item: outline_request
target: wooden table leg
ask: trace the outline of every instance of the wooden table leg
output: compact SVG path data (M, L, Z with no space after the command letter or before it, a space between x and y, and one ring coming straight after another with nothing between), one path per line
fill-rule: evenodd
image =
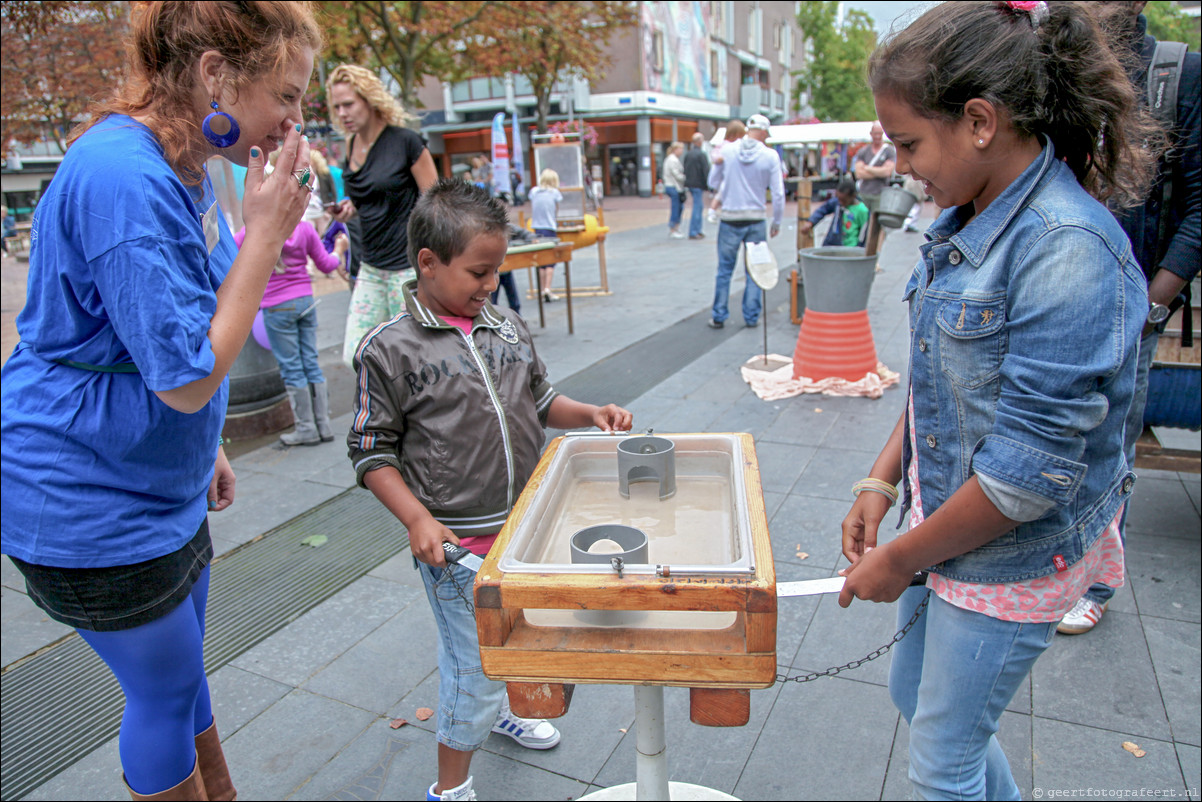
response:
M534 280L536 296L539 310L539 318L540 328L545 328L544 303L541 281L540 268L536 266L531 268L534 273Z
M570 274L570 259L563 261L566 291L565 296L567 307L567 313L569 334L574 334L574 329L572 307L572 298Z

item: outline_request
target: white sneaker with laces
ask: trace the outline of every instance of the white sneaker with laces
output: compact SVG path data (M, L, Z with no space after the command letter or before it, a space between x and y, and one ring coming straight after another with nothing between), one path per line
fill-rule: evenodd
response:
M560 742L561 734L556 727L546 720L523 718L515 715L510 709L508 698L506 696L491 732L508 736L524 747L537 750L551 749Z
M472 788L473 782L470 775L465 782L459 786L451 789L445 790L440 794L435 792L437 782L429 787L427 794L427 798L428 802L434 802L440 800L477 800L477 796Z
M1081 597L1057 627L1057 631L1062 634L1082 634L1091 630L1098 623L1108 607L1108 603L1100 604L1086 597Z

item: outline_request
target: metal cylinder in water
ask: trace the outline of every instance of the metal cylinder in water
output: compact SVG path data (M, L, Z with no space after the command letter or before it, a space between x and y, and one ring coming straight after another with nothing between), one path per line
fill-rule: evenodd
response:
M648 552L648 538L643 531L634 527L618 524L603 524L586 527L574 533L570 539L571 563L576 564L601 564L608 565L614 557L619 557L624 564L645 564L649 563Z
M901 227L914 204L920 201L915 195L899 187L893 186L887 186L881 191L878 209L878 219L880 226L888 228L897 228Z
M659 485L659 496L661 500L669 498L676 493L675 456L675 444L668 438L647 435L628 438L619 443L617 448L619 491L620 495L628 499L630 495L629 484L646 481L657 481Z
M806 309L830 313L845 313L866 310L877 263L877 256L866 256L864 247L831 246L801 249L799 255L805 292Z

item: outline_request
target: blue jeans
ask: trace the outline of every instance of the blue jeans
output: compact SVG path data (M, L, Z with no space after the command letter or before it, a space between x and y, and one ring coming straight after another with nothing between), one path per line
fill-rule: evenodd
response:
M262 310L269 342L286 386L296 387L322 383L326 380L319 366L317 344L317 320L314 297L308 294Z
M491 731L505 697L506 687L504 682L490 680L483 674L475 616L466 601L472 598L475 573L462 566L450 564L445 568L438 568L422 563L418 564L438 629L439 703L437 733L438 742L458 751L473 751L480 747Z
M767 241L767 226L765 221L752 221L744 223L721 221L717 241L718 267L712 311L713 321L724 322L729 316L728 305L732 275L738 260L742 244L746 242L758 242ZM758 322L762 306L762 290L747 276L742 302L742 312L745 323L750 326Z
M665 193L670 197L671 205L670 218L668 224L670 230L676 230L681 221L683 208L683 201L679 190L671 187L665 187Z
M512 271L499 273L498 278L499 283L498 289L491 294L490 301L495 305L498 301L500 290L504 288L509 307L516 313L520 313L520 298Z
M1024 624L1003 621L949 604L922 587L908 589L897 602L899 627L907 622L922 599L930 593L929 607L908 634L893 649L888 688L893 702L910 725L909 774L917 798L1015 800L1021 797L996 736L1000 717L1055 633L1056 622Z
M691 200L691 216L689 230L689 237L695 237L703 233L703 189L699 188L688 188Z
M1148 383L1150 368L1158 346L1159 333L1154 329L1150 334L1142 337L1139 346L1136 378L1133 399L1125 422L1124 448L1129 468L1134 469L1136 444L1143 431L1143 419L1148 397ZM1101 583L1094 583L1086 592L1085 597L1104 605L1114 596L1115 589ZM1125 546L1125 525L1131 506L1131 498L1125 504L1120 523L1120 537Z

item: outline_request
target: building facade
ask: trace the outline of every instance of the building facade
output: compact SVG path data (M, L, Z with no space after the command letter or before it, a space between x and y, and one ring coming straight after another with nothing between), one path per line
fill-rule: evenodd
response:
M590 170L608 194L650 195L655 189L661 162L671 141L686 141L698 130L708 138L732 119L743 119L759 112L777 124L793 117L791 72L800 68L804 57L802 39L796 24L795 3L752 0L693 0L682 2L640 2L637 26L615 35L607 47L610 66L604 78L594 84L573 78L562 79L552 96L550 123L581 119L596 132L597 143L586 150ZM492 118L498 111L519 115L527 186L532 185L529 137L536 121L535 98L524 78L510 75L500 79L476 78L453 84L428 81L417 93L423 107L422 130L444 176L477 154L490 152Z

